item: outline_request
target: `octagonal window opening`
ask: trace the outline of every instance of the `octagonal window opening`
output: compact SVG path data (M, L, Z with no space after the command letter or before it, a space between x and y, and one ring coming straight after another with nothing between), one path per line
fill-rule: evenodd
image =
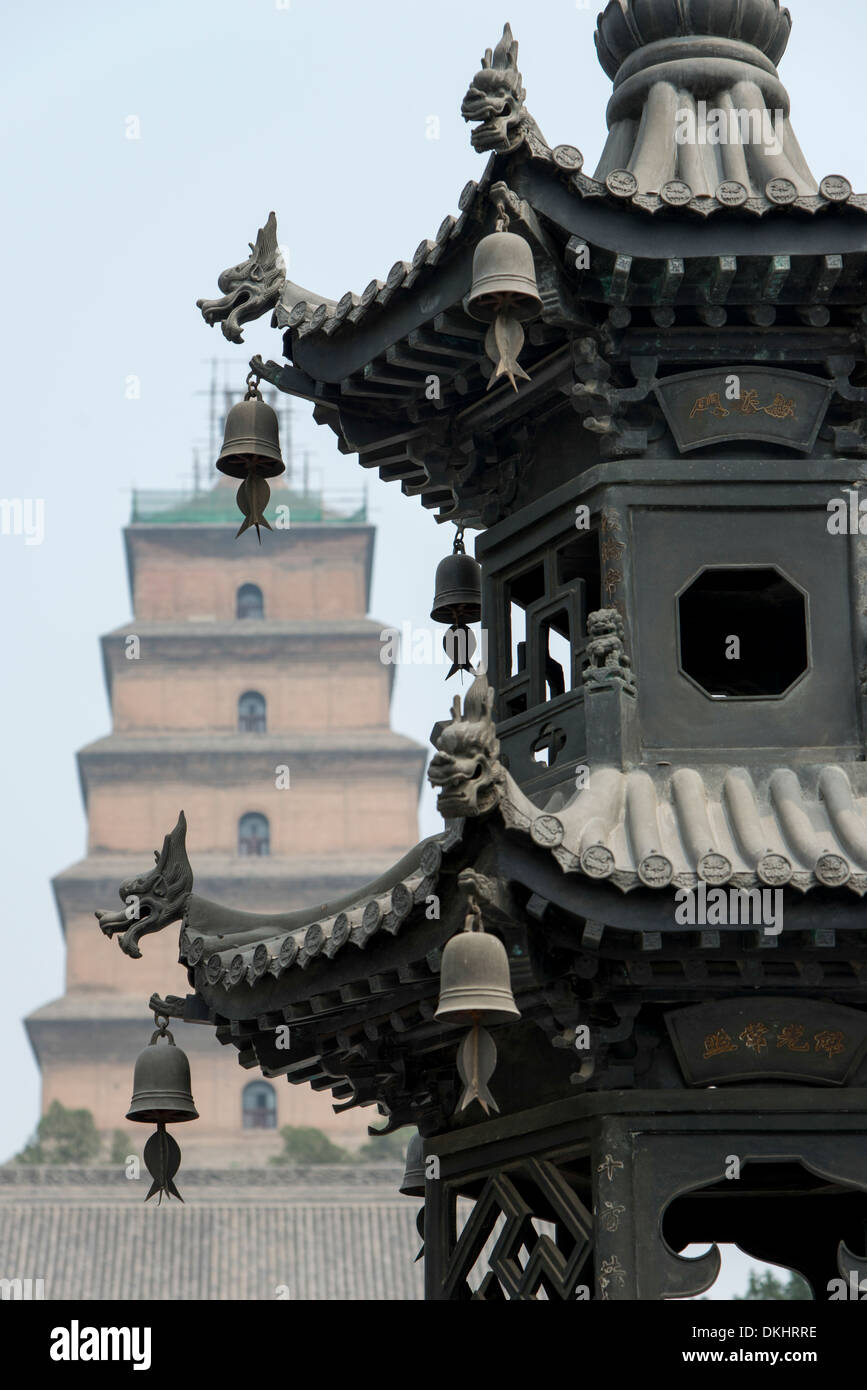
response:
M804 677L810 666L807 595L774 565L740 566L712 566L702 570L677 597L678 648L681 672L707 696L717 701L781 699Z

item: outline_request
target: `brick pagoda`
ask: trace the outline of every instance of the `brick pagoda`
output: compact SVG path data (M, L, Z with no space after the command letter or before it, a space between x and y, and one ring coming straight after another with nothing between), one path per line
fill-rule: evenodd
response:
M234 489L225 485L197 495L138 493L124 534L134 618L101 639L113 732L80 751L77 759L88 819L87 857L58 875L53 883L67 948L66 993L29 1016L25 1023L42 1072L43 1110L56 1098L69 1107L87 1107L105 1132L117 1128L129 1100L134 1059L149 1039L148 995L171 984L184 994L187 981L170 936L160 936L138 969L94 932L93 904L104 900L118 880L134 876L184 806L201 886L219 901L269 914L338 898L384 870L417 838L417 802L426 753L388 727L394 667L381 663L380 625L367 618L375 534L363 506L347 517L324 509L320 499L275 488L274 501L290 526L275 530L260 549L252 532L235 543ZM203 1030L188 1041L200 1118L188 1159L213 1166L222 1162L259 1163L280 1149L279 1128L287 1124L315 1126L350 1146L366 1134L367 1118L359 1111L335 1116L330 1093L266 1082L240 1069L235 1048L217 1049Z

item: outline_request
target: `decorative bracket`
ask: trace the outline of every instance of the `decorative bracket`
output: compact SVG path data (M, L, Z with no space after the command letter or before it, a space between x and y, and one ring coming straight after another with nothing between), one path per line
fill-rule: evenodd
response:
M636 357L631 359L630 368L636 383L634 387L620 388L611 383L611 366L599 352L597 343L592 337L577 339L573 345L573 359L576 381L571 393L574 407L578 413L587 417L583 422L585 430L604 436L602 451L605 457L623 457L644 452L648 444L648 430L630 426L623 417L628 407L645 401L657 384L656 373L659 359L652 357Z

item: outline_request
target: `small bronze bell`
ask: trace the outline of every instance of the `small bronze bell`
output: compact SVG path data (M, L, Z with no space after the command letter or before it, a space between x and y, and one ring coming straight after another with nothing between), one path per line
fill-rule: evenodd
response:
M499 314L506 309L520 322L527 322L538 317L544 307L538 291L532 248L523 237L505 230L497 230L478 243L474 257L472 288L464 303L467 313L480 321L493 323Z
M401 1195L425 1199L426 1168L424 1152L424 1143L421 1134L417 1132L410 1141L407 1150L404 1176L399 1190ZM425 1209L423 1205L417 1214L416 1225L423 1244L415 1260L416 1263L424 1257L424 1230Z
M436 575L435 596L431 617L434 622L452 625L477 623L481 618L481 570L477 561L464 553L463 544L459 539L453 554L446 557L438 566Z
M186 1122L199 1118L191 1092L190 1068L186 1054L175 1045L172 1034L166 1029L156 1031L151 1044L139 1056L135 1065L133 1095L126 1118L132 1121L160 1124ZM158 1042L161 1037L166 1038L170 1046L159 1047Z
M478 1024L489 1026L510 1022L521 1016L512 993L508 958L504 945L498 938L480 930L465 929L447 943L442 955L440 997L435 1019L456 1024Z
M276 413L262 398L258 390L259 378L252 372L247 379L247 394L244 401L231 408L226 421L223 446L216 465L218 470L229 476L241 479L237 495L238 506L245 519L235 538L254 525L261 545L261 527L273 529L263 514L271 496L267 480L285 472L279 441L279 426Z
M452 664L447 680L461 670L473 674L472 659L476 649L476 642L468 626L481 620L481 570L477 561L465 553L463 537L463 527L457 533L453 553L442 561L437 568L434 604L431 614L432 621L449 625L449 630L444 637L443 648Z
M264 478L280 476L285 470L279 440L279 422L275 411L263 400L256 387L250 384L248 379L248 391L244 401L233 406L226 419L223 446L216 465L218 470L231 477L245 479L251 469Z
M497 1050L494 1040L483 1025L492 1026L513 1021L521 1016L512 993L508 958L502 941L484 932L479 905L470 895L465 929L447 943L442 955L440 998L434 1019L451 1024L469 1024L470 1028L458 1047L456 1059L457 1069L465 1088L458 1109L464 1111L474 1100L478 1102L486 1114L500 1110L488 1086L497 1064Z
M475 250L472 286L463 306L469 315L491 325L486 336L485 351L496 369L488 383L489 391L505 376L514 388L518 392L518 379L531 380L518 360L525 341L523 324L539 316L544 306L538 291L532 248L524 238L508 231L509 219L505 207L501 207L496 231L482 240Z
M150 1044L139 1056L135 1065L133 1095L126 1118L133 1121L157 1124L157 1131L148 1140L144 1149L144 1162L153 1180L145 1201L158 1193L160 1203L163 1194L183 1200L174 1182L181 1163L179 1144L166 1132L166 1124L189 1121L199 1118L192 1095L189 1062L184 1052L176 1047L166 1019L156 1016L157 1027ZM158 1046L160 1039L165 1039L169 1045L164 1048Z
M399 1191L401 1195L416 1197L425 1197L425 1169L424 1142L420 1133L416 1132L409 1142L406 1155L405 1172Z

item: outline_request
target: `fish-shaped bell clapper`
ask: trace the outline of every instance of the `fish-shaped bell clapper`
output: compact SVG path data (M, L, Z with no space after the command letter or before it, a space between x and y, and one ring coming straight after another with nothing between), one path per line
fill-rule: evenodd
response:
M242 482L237 492L237 503L245 519L236 535L236 539L252 526L256 528L257 536L261 545L261 525L270 530L273 529L263 514L271 496L270 486L264 477L252 470Z
M495 1070L497 1062L497 1049L491 1035L476 1024L468 1033L458 1048L457 1057L457 1069L465 1088L459 1109L464 1110L476 1099L487 1115L492 1111L499 1114L499 1109L488 1087L488 1083Z
M518 387L516 377L530 381L529 375L520 365L517 360L524 345L525 335L522 325L507 309L499 312L494 323L486 335L485 350L496 369L486 388L490 391L502 376L507 376L513 388L517 393Z
M475 674L472 662L477 649L477 643L474 635L465 624L451 626L443 638L443 649L452 665L446 677L447 681L460 672L466 672L471 675Z
M181 1153L178 1143L167 1131L164 1124L160 1123L156 1132L148 1140L144 1149L144 1163L154 1182L145 1200L159 1193L158 1206L164 1193L169 1198L173 1196L184 1202L174 1182L174 1178L178 1171L181 1163Z

